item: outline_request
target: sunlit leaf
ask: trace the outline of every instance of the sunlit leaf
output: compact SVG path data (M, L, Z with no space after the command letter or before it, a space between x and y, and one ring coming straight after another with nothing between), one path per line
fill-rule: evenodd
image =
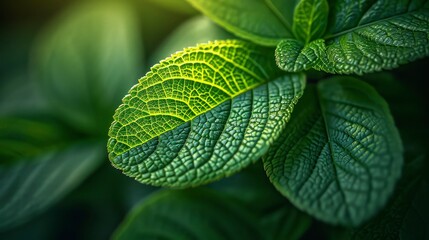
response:
M263 48L241 41L218 41L183 50L157 65L131 89L116 112L109 134L110 138L108 145L109 156L114 166L120 169L126 174L142 182L154 185L184 187L207 183L232 174L259 159L286 124L294 105L302 93L306 79L300 74L278 76L272 57L270 49Z

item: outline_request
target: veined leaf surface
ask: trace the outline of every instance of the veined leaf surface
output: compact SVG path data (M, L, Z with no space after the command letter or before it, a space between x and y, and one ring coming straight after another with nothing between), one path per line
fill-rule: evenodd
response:
M187 0L199 10L214 21L232 33L238 36L264 46L274 46L283 39L293 37L292 30L292 25L293 11L296 4L297 0L283 1L285 0Z
M300 74L278 75L270 50L240 41L218 41L187 49L174 55L157 65L131 89L116 112L109 133L110 139L108 144L109 156L114 166L120 169L126 174L144 183L155 185L181 187L192 186L206 183L234 173L258 159L267 150L268 146L284 127L296 102L301 95L305 84L305 77Z
M356 226L372 216L383 207L394 188L396 182L400 175L403 160L401 140L386 103L371 86L354 78L338 77L320 82L316 88L309 88L295 110L290 122L264 159L265 168L270 179L279 191L287 197L299 208L328 223Z
M279 43L276 52L276 59L279 67L285 71L298 72L312 68L330 73L351 74L360 74L393 68L397 66L429 55L429 10L426 1L402 1L398 0L392 1L385 0L371 1L356 1L342 0L340 1L331 1L330 28L324 37L307 44L299 43L295 40L287 39Z
M301 0L297 5L295 9L294 16L293 24L292 28L294 33L297 38L306 43L308 43L312 39L322 37L325 31L327 25L328 19L328 12L329 8L327 0Z

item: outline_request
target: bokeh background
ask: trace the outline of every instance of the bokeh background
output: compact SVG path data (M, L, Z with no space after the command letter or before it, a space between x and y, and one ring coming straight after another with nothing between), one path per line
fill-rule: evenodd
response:
M108 129L114 111L127 91L158 61L185 47L210 40L228 38L232 36L199 14L183 0L112 0L108 1L86 0L3 0L0 4L0 239L108 239L133 207L159 189L138 183L113 168L107 158L106 146ZM392 72L370 75L366 78L388 100L410 157L423 156L428 144L428 96L425 70L429 62L427 58L404 66ZM241 173L207 186L233 198L243 200L254 210L270 217L263 218L279 237L288 229L303 229L299 236L310 226L310 218L292 207L269 183L259 163ZM320 233L327 226L314 220L312 226L303 236L304 239L322 239ZM301 220L282 218L287 215L292 215ZM315 74L309 77L320 78L324 74ZM276 227L273 222L282 223Z
M106 145L107 133L114 111L127 91L150 69L149 62L158 61L151 58L168 36L182 23L195 16L196 12L183 1L122 0L118 1L40 0L26 0L10 1L0 1L0 239L108 239L131 208L155 189L140 184L113 168L107 158Z

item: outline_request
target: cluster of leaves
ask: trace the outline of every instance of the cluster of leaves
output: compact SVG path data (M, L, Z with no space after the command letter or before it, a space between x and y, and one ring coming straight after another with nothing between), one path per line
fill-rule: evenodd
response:
M404 163L404 151L401 139L386 101L368 82L374 79L383 79L382 75L361 75L392 68L429 55L429 1L388 1L310 0L288 1L188 0L192 5L218 24L237 36L225 41L222 35L209 42L186 48L159 62L131 89L116 112L109 133L108 150L110 159L115 167L142 183L165 187L186 188L206 184L236 173L262 158L265 171L273 185L294 205L317 219L330 224L357 227L378 213L387 203L401 174ZM189 224L200 219L200 212L212 213L197 206L207 198L214 198L213 203L229 210L217 196L202 196L194 191L185 192L165 192L145 202L130 218L127 226L117 236L168 236L159 231L144 228L137 232L137 226L167 221L167 213L183 207L188 202L195 204L195 208L189 209ZM316 83L306 84L306 70L322 71L314 74ZM190 227L183 225L174 234L192 234L182 229ZM228 232L219 221L215 225L228 237ZM210 222L220 218L221 212L216 212ZM365 231L355 229L356 236ZM169 200L174 195L178 202ZM348 74L335 76L328 74ZM158 207L163 209L154 213Z
M401 1L297 0L188 0L194 9L183 0L149 0L154 3L189 15L201 11L205 16L194 16L184 23L147 59L153 67L129 92L116 112L109 132L108 151L113 165L142 183L175 189L163 189L145 198L140 197L153 190L140 184L138 188L116 175L105 175L112 167L106 166L77 192L86 198L92 194L91 207L102 213L98 218L79 222L72 217L73 232L86 231L78 238L105 239L118 223L111 219L114 211L121 211L120 218L136 201L141 200L114 233L113 239L368 239L427 238L428 195L427 158L421 151L427 144L424 111L414 89L407 89L408 83L415 84L418 74L427 62L409 64L395 72L369 73L398 66L429 55L429 2L422 0ZM136 15L129 1L83 1L59 16L38 38L32 50L31 73L27 75L25 66L6 76L0 90L0 232L12 229L44 211L72 191L105 162L106 134L114 109L142 71L143 41L148 52L157 45L156 35L162 36L162 20L149 9ZM102 234L96 233L91 222L100 222ZM61 221L50 220L50 230L59 226ZM108 205L110 198L117 198L121 204ZM140 24L142 14L146 17L146 30ZM150 33L141 39L142 29ZM13 59L15 52L3 59Z

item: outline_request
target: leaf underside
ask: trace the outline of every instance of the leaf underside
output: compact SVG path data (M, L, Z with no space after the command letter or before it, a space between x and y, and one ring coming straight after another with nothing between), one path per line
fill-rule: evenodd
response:
M341 77L320 82L316 88L308 88L306 93L297 106L291 119L281 136L271 147L267 155L263 160L265 168L270 179L279 191L289 198L297 207L322 220L334 224L356 226L372 216L381 209L392 192L396 181L400 176L402 164L402 147L400 137L391 117L386 103L370 86L356 79Z
M302 93L305 83L304 75L295 74L278 77L275 64L269 51L241 41L218 41L187 49L174 55L156 66L132 88L116 112L109 134L110 138L108 146L109 156L114 166L120 169L126 174L142 182L154 185L179 187L194 186L212 181L235 172L255 161L266 151L268 145L285 125L295 103Z
M402 2L376 1L371 8L367 0L362 6L368 5L367 12L358 14L359 7L351 1L341 1L334 6L347 6L346 9L335 8L331 16L336 25L320 39L315 40L307 44L293 39L286 39L279 43L276 50L276 60L279 67L287 72L296 72L307 70L311 68L331 73L348 74L360 74L394 68L400 65L429 55L429 9L423 7L423 2L414 1L408 5ZM344 19L344 13L348 18Z

